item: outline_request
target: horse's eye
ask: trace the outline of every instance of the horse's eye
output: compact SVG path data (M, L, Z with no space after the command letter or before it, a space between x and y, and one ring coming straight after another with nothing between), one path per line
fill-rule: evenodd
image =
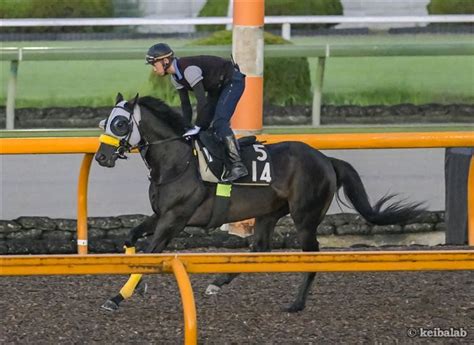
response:
M110 127L111 130L113 134L120 137L124 136L128 134L130 130L130 126L128 118L124 116L116 116L112 121Z

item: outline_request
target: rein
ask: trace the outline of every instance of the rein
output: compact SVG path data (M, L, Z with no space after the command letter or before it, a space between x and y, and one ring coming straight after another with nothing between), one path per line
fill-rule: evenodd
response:
M152 170L145 157L149 147L153 145L162 144L168 142L174 141L180 139L184 139L180 136L174 137L162 140L159 140L137 146L140 152L142 159L150 172ZM175 181L179 179L186 172L190 165L191 161L190 157L192 156L192 148L182 160L186 160L186 164L183 170L174 176L170 179L165 181L160 181L156 182L156 185L165 185ZM149 174L149 178L151 181L151 177Z
M136 146L129 149L137 148L139 151L143 161L150 172L152 171L152 169L147 161L145 157L148 150L151 146L163 144L169 142L185 139L181 136L176 136L165 139L157 140L147 143L143 136L138 125L137 127L145 143ZM192 148L181 161L186 159L186 164L184 169L170 179L165 181L160 181L154 183L157 185L165 185L173 182L179 179L188 169L190 165L191 161L190 157L192 156ZM151 181L151 176L149 173L149 178Z
M157 140L150 143L146 143L139 145L133 148L138 148L140 151L143 147L144 148L154 145L160 144L177 140L182 139L184 138L181 136L175 136L177 137L166 138L168 139ZM140 130L138 126L139 132ZM142 137L143 139L143 136Z

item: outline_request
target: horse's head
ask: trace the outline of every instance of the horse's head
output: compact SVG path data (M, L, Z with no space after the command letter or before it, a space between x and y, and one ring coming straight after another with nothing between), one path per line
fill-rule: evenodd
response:
M138 93L133 101L129 102L123 99L122 95L118 93L115 105L107 119L101 121L99 125L105 132L100 137L100 145L95 156L96 161L102 166L107 167L114 167L115 163L118 158L126 158L125 153L129 151L132 147L137 146L141 140L141 136L138 127L138 125L141 119L140 108L137 103L138 101Z
M100 165L106 167L114 167L115 163L118 158L126 158L124 154L143 142L146 146L155 145L167 141L181 139L185 131L191 125L178 113L177 113L164 102L156 98L149 96L139 98L138 93L132 101L125 101L119 92L116 99L116 104L108 118L100 122L99 126L105 131L100 137L100 145L95 158Z

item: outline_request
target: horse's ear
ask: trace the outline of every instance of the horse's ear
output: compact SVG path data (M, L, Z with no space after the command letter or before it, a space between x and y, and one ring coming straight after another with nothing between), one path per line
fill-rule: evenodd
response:
M117 104L122 101L124 100L123 95L119 92L118 92L116 97L115 104Z
M138 101L139 97L139 93L137 93L132 102L131 110L132 108L133 110Z

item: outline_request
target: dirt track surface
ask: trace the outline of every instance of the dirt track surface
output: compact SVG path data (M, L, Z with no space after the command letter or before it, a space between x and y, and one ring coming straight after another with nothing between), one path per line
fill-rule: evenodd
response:
M198 316L198 336L200 344L286 344L381 343L385 344L430 343L474 343L474 273L470 271L429 272L318 273L304 311L292 315L280 309L292 302L301 279L301 274L244 274L226 287L216 296L208 296L203 293L213 279L212 275L191 275ZM119 344L183 344L183 317L180 297L174 277L170 275L154 275L147 278L149 289L146 297L135 296L122 303L119 311L111 313L100 310L100 305L108 298L116 294L126 280L127 276L92 276L4 277L0 278L1 306L0 344L80 344L84 343ZM462 328L468 332L467 338L409 338L406 333L410 327L430 329Z

